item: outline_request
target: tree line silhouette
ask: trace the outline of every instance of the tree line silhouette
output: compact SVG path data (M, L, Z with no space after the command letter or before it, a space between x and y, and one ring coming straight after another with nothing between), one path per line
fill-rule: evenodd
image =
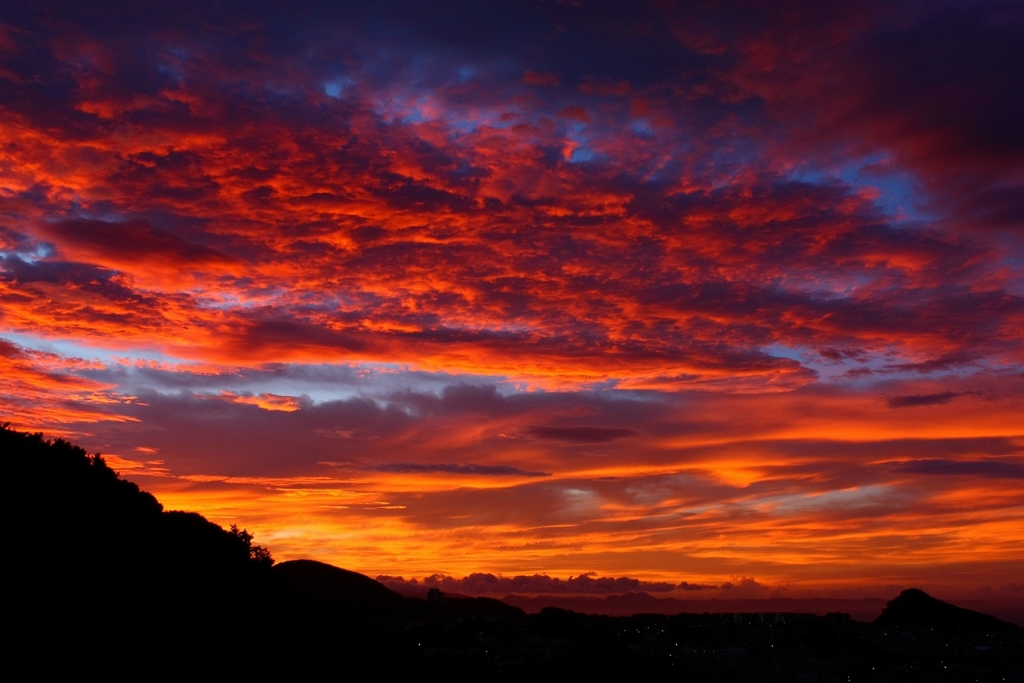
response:
M154 496L118 476L99 455L92 455L62 439L44 440L41 434L23 434L4 425L0 431L0 450L4 454L5 496L8 508L7 553L15 578L10 612L27 649L44 643L60 643L61 651L72 658L89 658L103 645L123 649L122 658L213 656L218 641L245 638L250 619L259 619L260 608L254 596L267 591L273 559L266 549L253 543L253 535L234 527L227 531L196 513L164 510ZM43 667L55 662L52 655L39 658Z

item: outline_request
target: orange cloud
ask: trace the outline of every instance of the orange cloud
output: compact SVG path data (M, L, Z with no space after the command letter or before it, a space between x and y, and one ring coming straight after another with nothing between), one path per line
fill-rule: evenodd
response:
M224 391L220 395L235 403L254 405L264 410L274 411L293 412L300 409L301 403L299 399L289 396L281 396L268 393L263 393L255 396L239 395Z

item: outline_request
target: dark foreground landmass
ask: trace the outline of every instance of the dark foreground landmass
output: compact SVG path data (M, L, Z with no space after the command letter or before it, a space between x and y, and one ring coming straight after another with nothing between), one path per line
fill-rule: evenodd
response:
M822 615L832 612L847 613L856 621L870 622L880 616L887 604L886 600L879 598L850 599L811 597L777 597L738 599L715 598L709 599L686 599L671 597L656 597L643 592L602 596L570 596L556 595L528 596L513 594L502 596L501 601L521 608L528 613L535 613L546 607L552 606L573 611L614 616L628 616L639 613L667 614L690 613L810 613ZM1024 625L1024 599L1007 598L1002 600L988 599L965 600L958 602L959 606L988 614L1018 626Z
M656 675L699 681L1024 681L1024 630L994 617L949 605L915 589L903 592L870 624L838 612L822 616L792 612L606 616L546 607L533 615L498 600L431 595L428 599L404 597L363 575L308 560L277 563L243 531L226 531L195 513L165 512L153 496L117 476L100 458L60 440L52 442L5 428L0 429L0 454L3 458L7 573L4 597L8 663L39 676L59 672L155 677L216 673L239 676L316 675L336 677L434 674L487 680L593 676L599 679Z

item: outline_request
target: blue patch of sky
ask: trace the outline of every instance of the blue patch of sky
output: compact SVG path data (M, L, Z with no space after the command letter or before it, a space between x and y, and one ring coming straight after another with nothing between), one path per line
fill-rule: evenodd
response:
M764 347L764 351L774 357L782 357L798 361L803 362L805 357L809 354L807 349L796 348L776 343Z
M144 350L134 349L129 351L85 344L65 339L45 339L15 332L4 331L0 337L16 344L26 349L55 354L68 358L76 358L90 361L94 360L110 365L118 363L119 359L129 358L174 363L186 362L184 360L153 350Z
M479 123L478 121L467 118L457 118L448 119L446 122L450 127L464 134L475 132Z
M567 128L566 139L576 145L568 159L571 163L577 163L593 161L597 156L596 152L589 146L589 124L574 121L567 124Z
M995 371L1006 368L1006 364L988 359L978 359L968 364L930 369L923 372L913 366L928 359L900 356L898 349L893 348L869 350L855 347L847 350L856 351L858 358L845 357L837 359L823 357L816 349L808 347L790 347L778 344L763 347L764 352L776 357L789 358L816 372L821 380L839 383L855 388L866 388L882 382L929 379L970 377L980 372ZM851 375L847 375L851 371L856 371Z
M102 363L107 369L83 370L80 374L117 384L121 393L168 392L176 393L185 390L201 394L227 391L256 394L268 393L285 396L305 396L315 403L343 400L359 397L369 398L386 403L389 395L410 392L440 394L446 387L456 384L493 385L502 396L518 393L524 389L500 376L418 371L402 364L386 363L342 364L286 364L263 368L223 368L225 374L208 374L202 371L189 372L190 361L154 351L112 349L86 345L71 340L43 339L15 332L4 332L1 338L29 350ZM175 365L175 369L141 368L122 363L126 360L156 361Z
M886 504L892 504L904 496L892 487L880 485L869 485L860 487L830 491L816 495L795 495L769 498L753 501L753 505L768 503L774 505L774 513L783 515L822 510L853 509Z
M510 81L518 84L518 75L522 70L521 65L514 61L501 59L484 64L453 64L445 54L417 54L411 56L400 54L393 59L376 57L371 65L364 65L372 79L401 84L398 90L392 90L374 104L374 111L386 121L399 121L405 123L418 123L440 119L454 131L464 134L474 132L482 125L501 127L513 126L522 121L500 121L501 114L510 110L505 99L492 93L494 105L481 108L479 98L467 98L466 88L446 89L448 85L465 86L471 83ZM429 115L424 112L424 105L429 97L432 101L438 114ZM398 68L390 66L393 62L400 64ZM438 97L445 101L437 103Z
M32 244L26 249L20 249L0 251L0 259L5 261L9 258L19 258L23 261L29 263L34 263L40 260L53 257L56 253L54 245L48 242L41 241Z
M587 393L602 397L632 401L642 403L663 403L669 395L665 391L657 389L623 389L618 386L621 380L613 379L591 383L583 393ZM671 394L672 400L678 400L681 394ZM704 395L699 389L695 394Z
M862 358L866 358L866 362L861 362L853 358L832 359L823 357L813 348L800 346L794 347L779 344L766 345L762 350L773 357L790 359L800 363L803 367L817 372L819 377L826 380L857 384L869 384L877 381L878 377L872 374L850 377L844 376L847 371L862 368L869 369L873 372L881 370L891 359L886 358L883 354L873 353L863 353Z
M162 61L157 67L157 71L163 75L171 77L176 83L180 84L184 79L184 74L181 68L173 61ZM166 53L178 63L184 63L188 62L190 58L190 54L186 48L178 46L174 46L165 48Z
M218 291L215 298L208 297L206 289L193 289L188 292L195 298L200 309L227 311L242 309L251 309L267 305L267 299L276 295L284 294L283 290L276 290L270 293L260 290L259 299L247 300Z
M1024 255L1017 257L1007 257L1003 261L1009 272L1014 274L1009 277L1004 283L1007 292L1015 295L1019 297L1024 297Z
M996 247L1000 255L999 262L1007 276L1002 285L1009 293L1024 297L1024 240L1020 240L1019 233L1007 231L1000 234L993 235L989 238Z
M347 76L339 76L323 84L325 94L334 99L342 99L346 91L353 86L356 82Z
M912 175L896 166L885 153L876 153L849 160L837 169L824 170L810 165L797 168L790 175L794 180L814 184L819 184L839 181L854 189L872 187L878 190L880 196L873 201L880 211L898 224L905 224L933 220L939 217L927 209L926 201L918 189Z
M569 161L573 163L579 163L593 161L596 156L595 152L583 144L580 144L576 147L575 147L569 157Z
M416 95L407 98L394 97L379 103L375 108L375 112L388 122L397 121L403 124L415 124L429 122L435 120L426 113L427 95ZM455 131L464 134L474 132L480 123L476 118L472 118L460 114L457 108L447 108L444 114L444 124Z
M315 404L359 398L372 400L383 405L389 404L391 396L412 393L440 395L446 387L456 384L495 385L502 395L516 393L517 388L502 378L416 371L403 366L378 364L288 365L265 370L247 369L225 375L208 375L178 371L166 371L128 367L116 374L115 380L133 394L147 391L174 392L185 390L199 394L218 394L222 391L256 395L265 393L283 396L304 397Z
M109 223L123 223L139 218L148 220L157 227L174 227L177 214L169 214L161 211L141 213L132 213L126 214L118 210L110 204L105 202L96 202L89 206L82 206L76 196L71 205L70 209L59 216L59 220L74 219L80 219L94 221L101 221Z
M630 130L635 134L641 137L650 138L654 136L654 130L648 121L644 119L633 119L630 123Z

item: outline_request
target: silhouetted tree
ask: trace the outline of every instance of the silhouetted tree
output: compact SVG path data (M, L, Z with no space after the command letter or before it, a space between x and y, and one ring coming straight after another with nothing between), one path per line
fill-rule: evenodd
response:
M269 550L262 546L251 544L255 537L245 529L239 530L236 524L232 524L229 531L243 544L247 550L250 559L257 564L268 567L273 565L274 561Z

